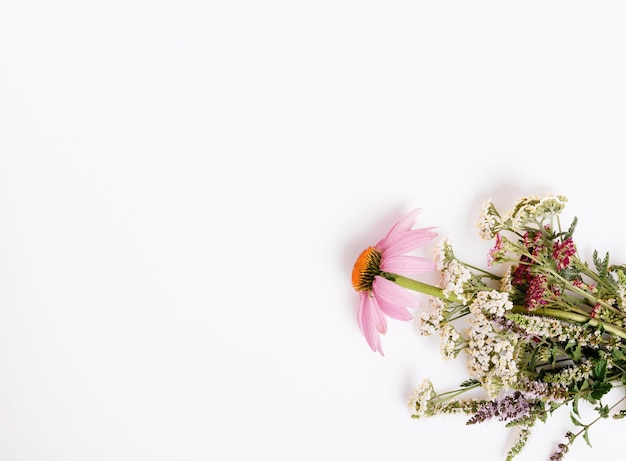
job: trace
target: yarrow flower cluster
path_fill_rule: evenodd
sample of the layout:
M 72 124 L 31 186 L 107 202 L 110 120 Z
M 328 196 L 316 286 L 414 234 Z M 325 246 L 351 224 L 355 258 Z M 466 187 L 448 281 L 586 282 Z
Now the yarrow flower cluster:
M 470 377 L 482 383 L 489 396 L 496 397 L 503 388 L 512 388 L 517 380 L 518 370 L 514 356 L 516 352 L 517 336 L 508 332 L 491 320 L 495 317 L 502 317 L 506 311 L 512 308 L 507 294 L 494 291 L 482 291 L 477 294 L 476 299 L 470 307 L 468 352 L 469 356 L 468 367 Z
M 425 379 L 414 391 L 409 400 L 409 406 L 412 416 L 418 418 L 427 415 L 428 407 L 429 403 L 436 394 L 432 383 L 429 379 Z
M 466 361 L 468 378 L 456 389 L 439 393 L 429 378 L 423 381 L 408 400 L 411 416 L 418 419 L 446 413 L 468 414 L 467 425 L 494 419 L 518 428 L 518 434 L 506 455 L 510 461 L 526 447 L 536 421 L 545 422 L 552 412 L 568 407 L 574 427 L 550 455 L 550 459 L 562 459 L 579 437 L 589 443 L 590 427 L 611 416 L 615 419 L 626 418 L 626 397 L 614 396 L 613 389 L 626 384 L 626 265 L 610 265 L 608 255 L 601 257 L 595 251 L 591 264 L 580 259 L 573 235 L 578 219 L 567 228 L 561 228 L 560 217 L 568 198 L 558 195 L 524 197 L 516 201 L 508 213 L 500 213 L 490 199 L 481 207 L 478 225 L 479 237 L 495 241 L 487 256 L 487 271 L 466 263 L 455 256 L 450 238 L 445 238 L 436 244 L 433 260 L 411 254 L 435 238 L 433 227 L 413 229 L 419 210 L 415 210 L 396 223 L 382 240 L 362 252 L 353 268 L 352 283 L 360 298 L 357 313 L 357 322 L 371 349 L 382 354 L 380 335 L 387 331 L 386 317 L 405 321 L 414 318 L 407 308 L 419 307 L 419 301 L 409 291 L 427 295 L 430 306 L 417 314 L 417 329 L 421 336 L 439 335 L 441 357 L 447 361 L 460 358 Z M 585 401 L 600 415 L 589 423 L 582 422 L 578 409 Z M 413 276 L 437 270 L 441 281 L 435 285 L 416 280 Z M 483 397 L 464 397 L 469 390 L 481 391 Z

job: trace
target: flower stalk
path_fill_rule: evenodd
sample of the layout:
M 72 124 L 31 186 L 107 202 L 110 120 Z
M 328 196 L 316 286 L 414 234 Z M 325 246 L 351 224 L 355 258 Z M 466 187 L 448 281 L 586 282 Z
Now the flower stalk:
M 591 318 L 587 315 L 550 308 L 540 308 L 533 311 L 529 314 L 525 307 L 517 305 L 513 307 L 512 312 L 540 316 L 549 317 L 581 324 L 587 324 L 593 327 L 600 327 L 606 332 L 617 336 L 622 339 L 626 340 L 626 330 L 606 322 Z
M 455 296 L 446 296 L 441 288 L 422 282 L 397 274 L 383 273 L 381 275 L 394 282 L 400 286 L 423 294 L 441 299 L 447 299 L 458 302 L 460 300 Z

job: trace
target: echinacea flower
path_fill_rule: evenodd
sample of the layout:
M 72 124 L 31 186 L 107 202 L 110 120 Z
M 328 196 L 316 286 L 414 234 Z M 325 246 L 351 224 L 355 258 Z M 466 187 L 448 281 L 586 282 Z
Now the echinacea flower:
M 436 235 L 431 228 L 412 229 L 421 209 L 416 209 L 408 214 L 390 229 L 386 236 L 375 245 L 367 248 L 357 258 L 352 271 L 352 284 L 360 297 L 357 315 L 358 324 L 372 350 L 383 354 L 379 334 L 385 334 L 387 329 L 386 316 L 399 320 L 407 321 L 413 318 L 407 307 L 416 307 L 420 304 L 418 299 L 392 280 L 397 276 L 413 275 L 435 270 L 435 262 L 421 257 L 408 255 L 407 254 L 432 240 Z

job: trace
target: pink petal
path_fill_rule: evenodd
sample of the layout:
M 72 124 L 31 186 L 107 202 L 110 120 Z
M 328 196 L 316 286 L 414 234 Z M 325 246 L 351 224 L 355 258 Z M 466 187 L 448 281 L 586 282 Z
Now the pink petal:
M 377 246 L 383 251 L 386 249 L 390 242 L 392 242 L 396 239 L 398 235 L 407 231 L 411 229 L 415 223 L 417 217 L 421 211 L 421 209 L 415 209 L 407 214 L 401 220 L 394 224 L 387 234 L 382 240 L 378 242 Z
M 379 333 L 384 334 L 387 332 L 387 321 L 380 308 L 376 298 L 371 296 L 370 295 L 371 301 L 371 307 L 372 319 L 376 328 Z
M 381 314 L 376 314 L 378 307 L 375 303 L 374 298 L 370 296 L 366 291 L 359 294 L 361 298 L 357 314 L 357 319 L 359 326 L 367 341 L 370 347 L 373 351 L 377 351 L 383 355 L 382 347 L 380 341 L 380 336 L 376 330 L 375 321 L 373 317 Z
M 405 275 L 412 274 L 419 274 L 431 271 L 437 267 L 434 261 L 425 258 L 414 256 L 393 256 L 389 257 L 385 254 L 382 259 L 380 266 L 382 271 Z
M 377 299 L 382 299 L 394 305 L 405 307 L 416 307 L 420 305 L 419 300 L 410 292 L 391 281 L 379 276 L 376 276 L 373 282 L 373 291 Z
M 387 248 L 382 252 L 388 256 L 394 256 L 404 254 L 413 250 L 431 241 L 437 234 L 430 230 L 434 228 L 426 228 L 422 229 L 417 229 L 405 232 L 397 237 L 394 241 L 387 242 Z
M 406 308 L 392 303 L 378 296 L 377 302 L 382 312 L 391 318 L 398 320 L 405 321 L 412 320 L 413 316 Z

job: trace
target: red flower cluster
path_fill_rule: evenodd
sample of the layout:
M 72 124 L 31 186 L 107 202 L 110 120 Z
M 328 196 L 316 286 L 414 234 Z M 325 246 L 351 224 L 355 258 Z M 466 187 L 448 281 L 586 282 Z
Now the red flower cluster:
M 553 293 L 558 295 L 560 291 L 557 287 L 550 287 L 546 277 L 543 275 L 533 273 L 532 266 L 537 263 L 539 258 L 548 256 L 554 260 L 557 270 L 561 270 L 569 266 L 571 262 L 571 258 L 576 252 L 576 248 L 572 238 L 568 238 L 561 242 L 555 240 L 552 246 L 552 251 L 548 253 L 545 246 L 539 244 L 542 235 L 538 232 L 532 233 L 527 232 L 523 238 L 523 245 L 528 251 L 529 255 L 522 255 L 520 258 L 520 264 L 514 269 L 513 274 L 512 283 L 526 293 L 524 304 L 529 311 L 536 309 L 548 303 Z
M 570 257 L 576 253 L 576 248 L 572 238 L 570 237 L 560 243 L 556 240 L 553 245 L 552 257 L 556 263 L 557 270 L 562 270 L 570 265 Z

